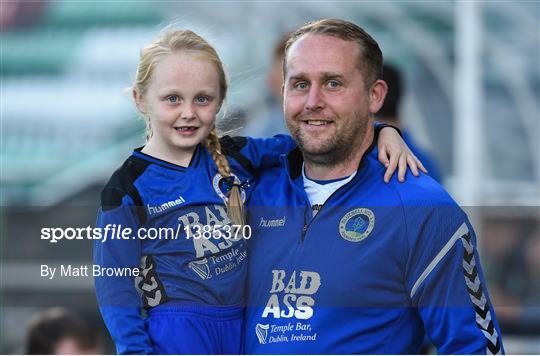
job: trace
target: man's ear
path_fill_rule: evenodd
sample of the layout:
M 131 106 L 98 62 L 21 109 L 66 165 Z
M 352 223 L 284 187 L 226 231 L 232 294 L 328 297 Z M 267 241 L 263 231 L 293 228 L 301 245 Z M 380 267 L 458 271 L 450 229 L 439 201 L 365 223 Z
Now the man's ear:
M 132 91 L 132 95 L 135 102 L 137 108 L 142 114 L 146 114 L 146 110 L 143 97 L 142 96 L 142 95 L 138 90 L 134 88 Z
M 379 79 L 371 86 L 370 91 L 369 105 L 370 113 L 374 114 L 374 113 L 378 112 L 383 105 L 386 95 L 388 91 L 388 87 L 385 81 Z

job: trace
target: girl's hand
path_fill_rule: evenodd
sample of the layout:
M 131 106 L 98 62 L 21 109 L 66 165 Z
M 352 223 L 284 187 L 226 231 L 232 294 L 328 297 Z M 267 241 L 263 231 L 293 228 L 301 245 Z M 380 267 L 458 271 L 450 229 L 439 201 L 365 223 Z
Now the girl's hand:
M 398 166 L 398 180 L 403 183 L 405 179 L 405 174 L 408 166 L 414 176 L 419 176 L 418 168 L 427 174 L 428 172 L 423 165 L 412 152 L 396 130 L 391 127 L 385 127 L 380 130 L 378 141 L 378 159 L 387 168 L 384 177 L 385 184 L 386 182 L 387 184 Z

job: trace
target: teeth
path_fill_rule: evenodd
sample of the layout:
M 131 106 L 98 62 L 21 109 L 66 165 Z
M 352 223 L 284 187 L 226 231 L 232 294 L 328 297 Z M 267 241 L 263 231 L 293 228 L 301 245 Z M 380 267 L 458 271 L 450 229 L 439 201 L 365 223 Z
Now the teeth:
M 327 124 L 327 122 L 325 121 L 307 121 L 307 122 L 309 125 L 322 126 Z
M 176 130 L 185 131 L 190 131 L 196 129 L 192 127 L 180 127 L 175 129 L 178 129 Z

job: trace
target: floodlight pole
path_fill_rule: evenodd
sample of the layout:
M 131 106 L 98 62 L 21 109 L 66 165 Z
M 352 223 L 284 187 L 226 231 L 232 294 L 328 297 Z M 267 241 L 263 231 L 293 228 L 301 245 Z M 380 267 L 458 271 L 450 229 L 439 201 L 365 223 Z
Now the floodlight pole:
M 483 102 L 482 77 L 482 20 L 481 16 L 482 3 L 475 1 L 455 2 L 455 55 L 456 61 L 455 65 L 454 96 L 454 135 L 453 139 L 454 147 L 454 167 L 455 177 L 453 191 L 455 197 L 459 204 L 465 207 L 477 207 L 482 204 L 483 194 L 482 186 L 484 179 L 484 131 L 482 106 Z

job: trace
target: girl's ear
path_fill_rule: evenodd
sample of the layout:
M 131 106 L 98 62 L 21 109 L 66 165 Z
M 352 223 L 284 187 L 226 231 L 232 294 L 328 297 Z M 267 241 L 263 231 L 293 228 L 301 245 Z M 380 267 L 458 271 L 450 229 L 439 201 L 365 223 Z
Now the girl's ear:
M 141 113 L 145 114 L 146 112 L 145 103 L 144 105 L 144 100 L 141 94 L 138 90 L 134 88 L 132 91 L 132 95 L 135 102 L 137 108 Z

